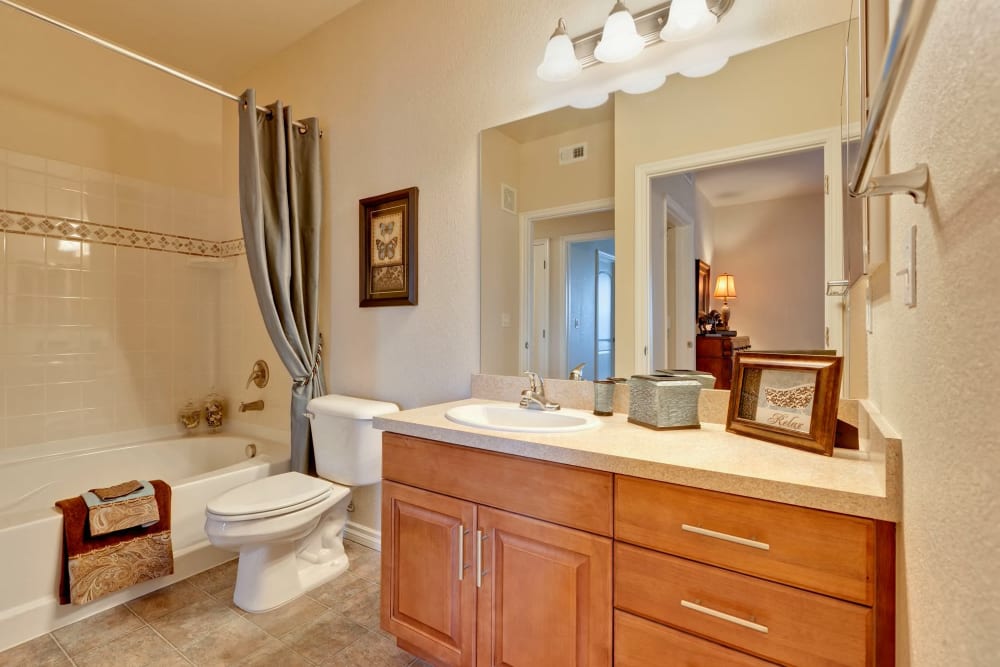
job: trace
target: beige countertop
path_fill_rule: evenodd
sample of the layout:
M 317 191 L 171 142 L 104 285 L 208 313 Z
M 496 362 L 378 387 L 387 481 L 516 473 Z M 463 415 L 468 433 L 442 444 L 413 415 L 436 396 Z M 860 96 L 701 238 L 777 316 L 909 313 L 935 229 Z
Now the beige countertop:
M 676 431 L 655 431 L 628 423 L 624 413 L 602 418 L 596 429 L 566 434 L 548 434 L 496 431 L 465 426 L 448 420 L 444 413 L 451 407 L 465 404 L 498 402 L 475 398 L 402 411 L 375 418 L 374 426 L 382 430 L 485 450 L 605 471 L 882 520 L 898 521 L 900 516 L 899 483 L 900 441 L 866 401 L 858 402 L 859 451 L 837 449 L 831 458 L 726 432 L 723 424 L 703 422 L 702 428 Z

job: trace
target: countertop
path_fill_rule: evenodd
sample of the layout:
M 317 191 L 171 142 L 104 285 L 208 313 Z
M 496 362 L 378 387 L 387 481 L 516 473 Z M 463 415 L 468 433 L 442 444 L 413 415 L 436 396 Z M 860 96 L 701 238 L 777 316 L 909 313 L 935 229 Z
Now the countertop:
M 900 517 L 900 440 L 866 401 L 859 401 L 858 422 L 861 451 L 836 450 L 832 458 L 726 432 L 723 424 L 702 423 L 702 428 L 676 431 L 656 431 L 628 423 L 624 413 L 602 418 L 596 429 L 566 434 L 517 433 L 468 427 L 448 420 L 444 413 L 455 405 L 500 402 L 474 398 L 386 414 L 373 419 L 376 429 L 485 450 L 701 488 L 835 512 L 896 522 Z

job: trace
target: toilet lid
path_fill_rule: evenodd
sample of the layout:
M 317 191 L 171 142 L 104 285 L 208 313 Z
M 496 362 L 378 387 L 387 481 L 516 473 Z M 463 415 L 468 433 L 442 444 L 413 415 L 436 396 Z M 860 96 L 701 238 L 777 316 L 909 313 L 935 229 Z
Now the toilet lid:
M 255 515 L 266 512 L 275 514 L 277 510 L 290 510 L 313 504 L 321 500 L 329 494 L 334 485 L 329 481 L 294 472 L 289 472 L 253 481 L 230 490 L 210 501 L 206 508 L 209 513 L 219 516 L 236 516 Z

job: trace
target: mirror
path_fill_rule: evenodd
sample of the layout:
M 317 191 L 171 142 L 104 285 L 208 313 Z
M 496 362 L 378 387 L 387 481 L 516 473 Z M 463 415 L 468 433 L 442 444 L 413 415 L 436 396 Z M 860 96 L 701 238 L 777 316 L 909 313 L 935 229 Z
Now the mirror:
M 844 276 L 841 117 L 845 45 L 849 21 L 779 41 L 734 57 L 722 71 L 705 78 L 670 77 L 661 89 L 639 96 L 618 92 L 601 108 L 586 110 L 564 108 L 485 130 L 481 134 L 481 371 L 514 376 L 529 368 L 550 377 L 563 377 L 584 362 L 584 378 L 625 376 L 662 367 L 696 368 L 698 260 L 710 266 L 710 288 L 721 273 L 734 275 L 737 297 L 725 300 L 732 312 L 731 327 L 755 349 L 832 349 L 844 354 L 844 298 L 825 297 L 827 282 Z M 722 310 L 724 299 L 709 297 L 711 309 Z

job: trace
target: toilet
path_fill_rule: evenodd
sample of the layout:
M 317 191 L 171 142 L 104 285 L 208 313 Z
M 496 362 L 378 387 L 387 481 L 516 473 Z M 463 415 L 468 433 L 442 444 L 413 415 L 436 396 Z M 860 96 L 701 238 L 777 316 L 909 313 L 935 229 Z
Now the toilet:
M 261 479 L 233 488 L 207 503 L 205 530 L 210 542 L 219 548 L 239 552 L 239 558 L 234 603 L 248 612 L 264 612 L 286 603 L 343 573 L 349 567 L 342 540 L 352 487 L 377 483 L 381 476 L 381 432 L 372 427 L 372 418 L 399 410 L 395 404 L 338 395 L 329 395 L 311 399 L 306 414 L 310 421 L 318 478 L 295 472 L 288 472 Z

